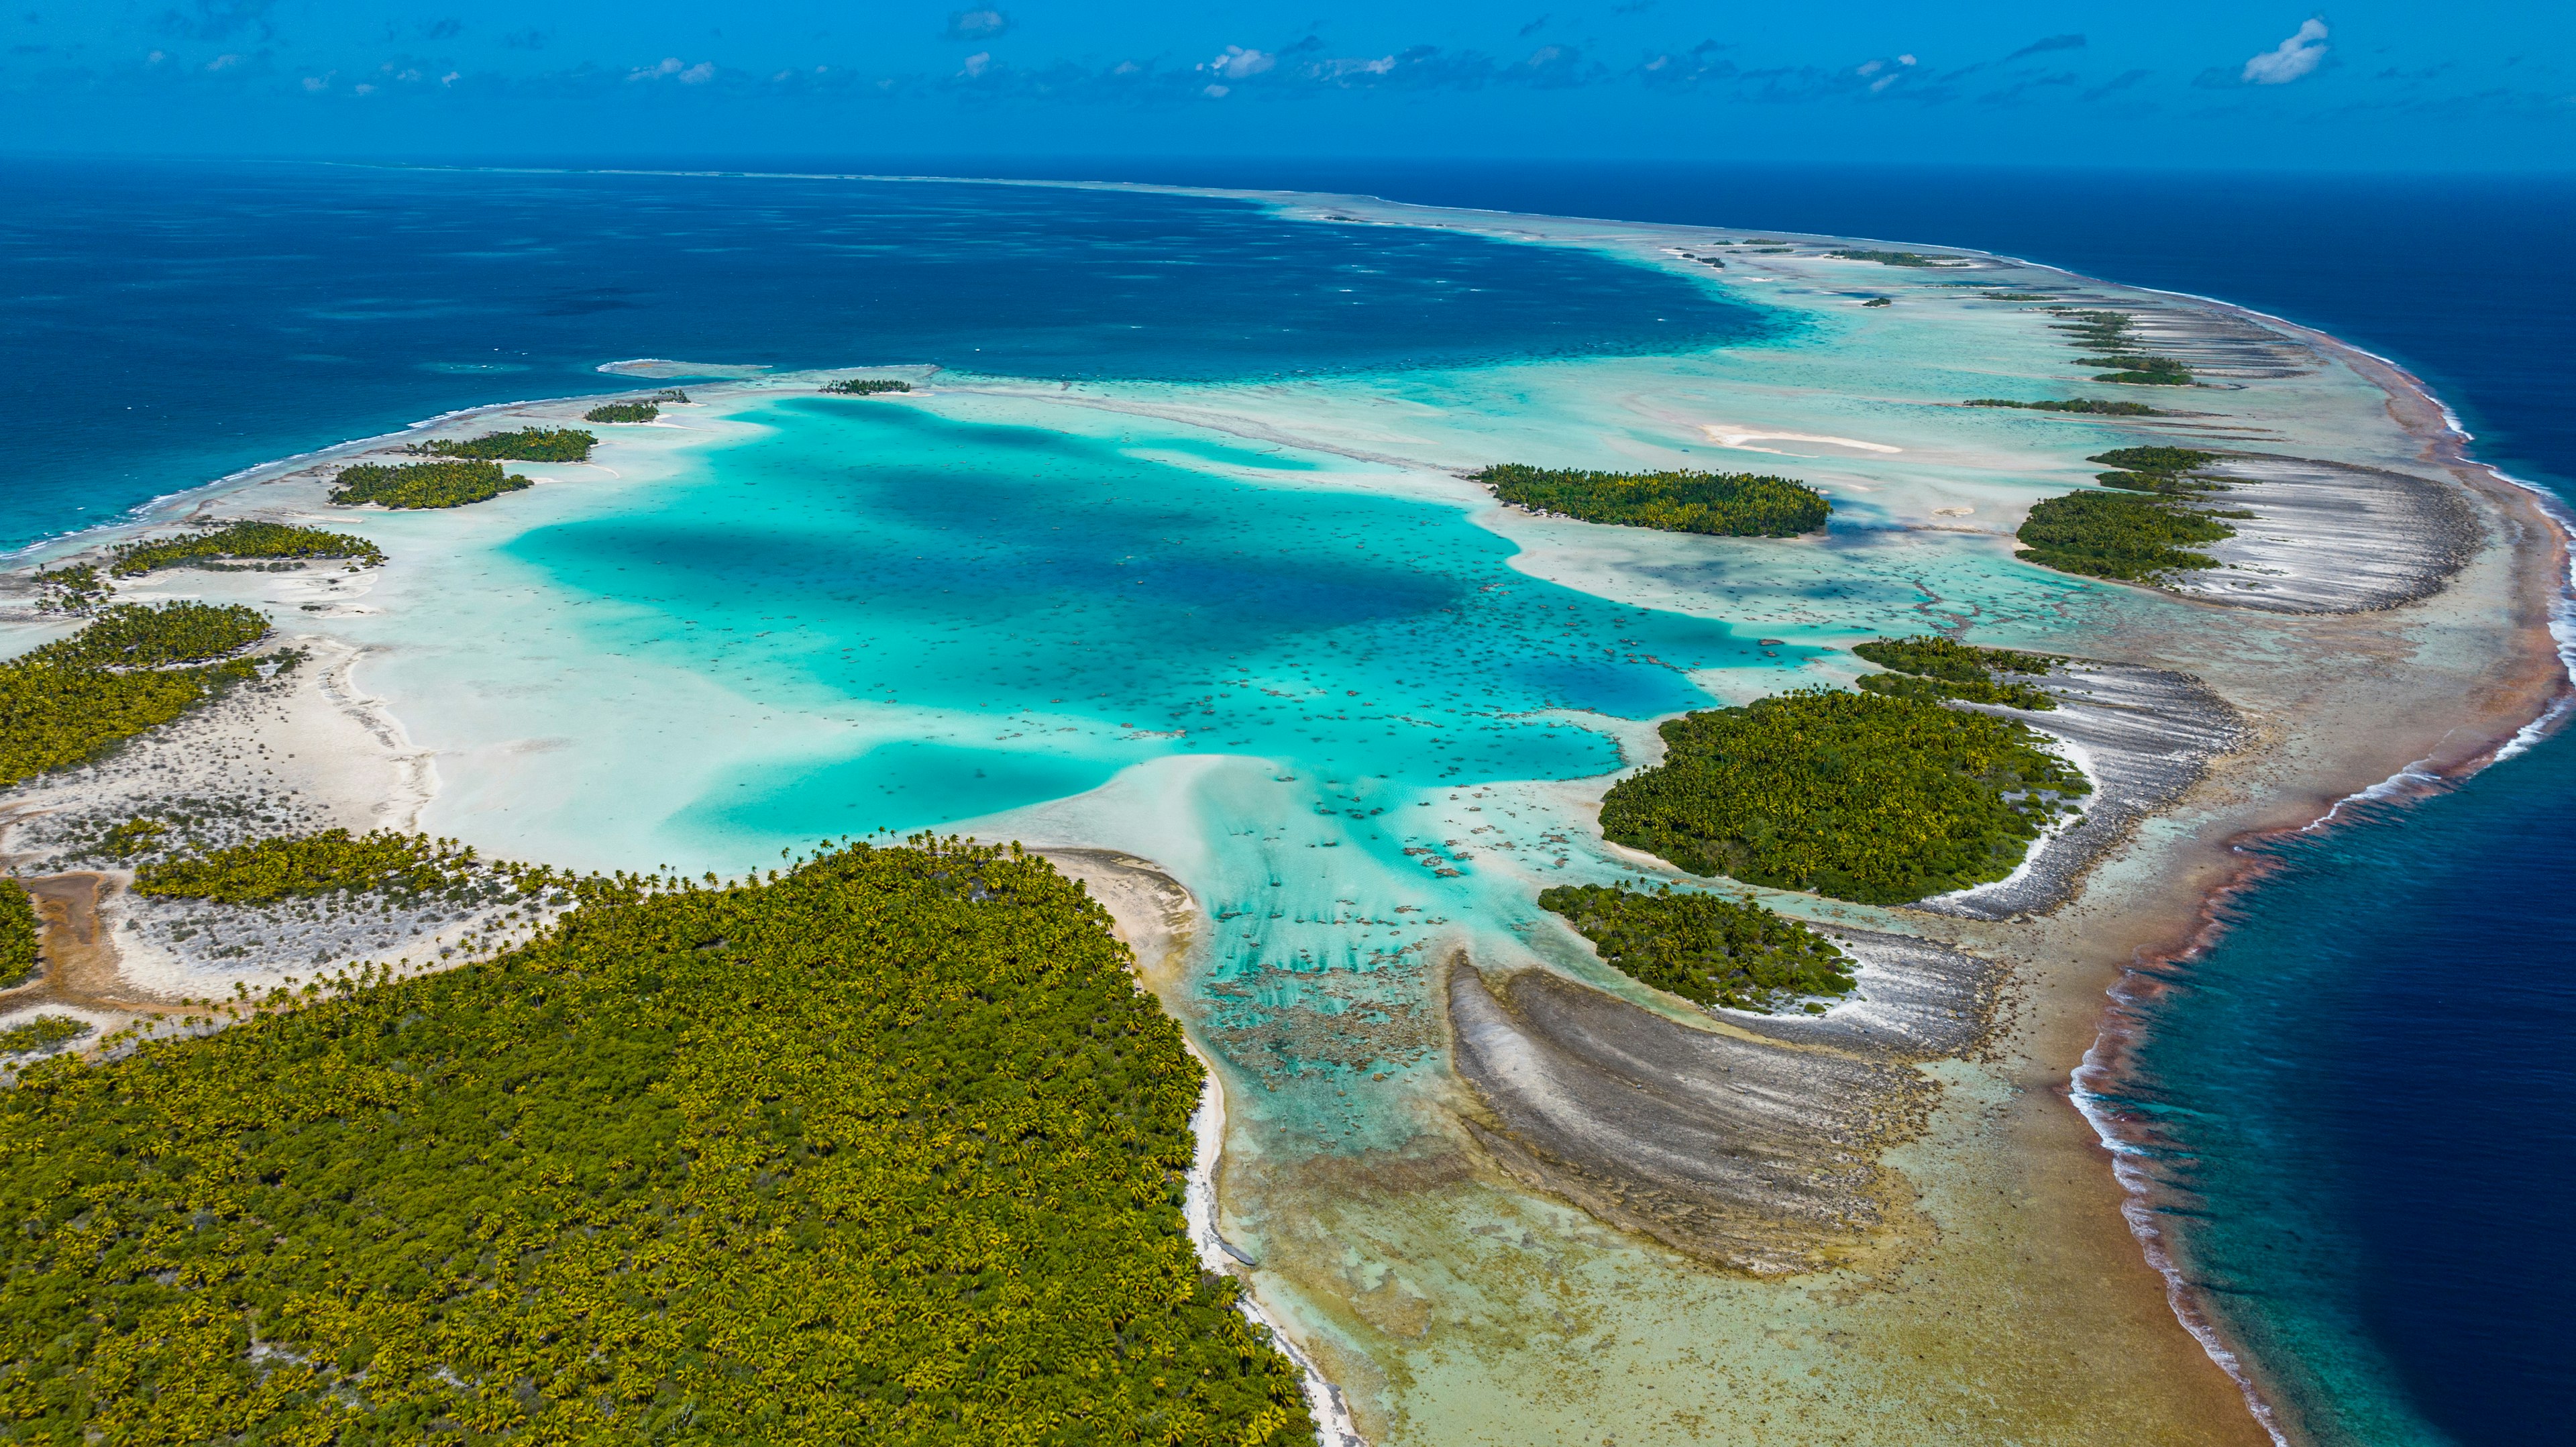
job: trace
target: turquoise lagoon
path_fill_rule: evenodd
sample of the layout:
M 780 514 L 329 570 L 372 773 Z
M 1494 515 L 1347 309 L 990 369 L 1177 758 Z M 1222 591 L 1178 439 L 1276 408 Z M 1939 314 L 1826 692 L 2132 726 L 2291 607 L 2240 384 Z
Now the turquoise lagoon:
M 1962 397 L 2066 395 L 2071 354 L 2034 308 L 1864 263 L 1738 257 L 1723 277 L 1668 257 L 1652 230 L 1508 217 L 1518 253 L 1700 289 L 1732 323 L 1724 337 L 1566 353 L 1549 345 L 1435 366 L 1347 365 L 1312 380 L 1154 372 L 1046 380 L 946 372 L 905 398 L 824 398 L 809 377 L 703 387 L 659 426 L 609 429 L 595 467 L 527 467 L 547 485 L 451 515 L 325 514 L 382 542 L 395 563 L 283 622 L 369 648 L 356 676 L 435 760 L 439 789 L 421 822 L 494 854 L 586 867 L 742 874 L 836 839 L 937 831 L 1142 855 L 1187 884 L 1208 918 L 1175 1007 L 1228 1079 L 1227 1232 L 1261 1260 L 1258 1289 L 1390 1409 L 1438 1417 L 1446 1440 L 1574 1440 L 1667 1430 L 1644 1393 L 1552 1392 L 1530 1369 L 1597 1371 L 1591 1323 L 1641 1333 L 1615 1359 L 1717 1409 L 1756 1383 L 1847 1424 L 1879 1409 L 1808 1392 L 1806 1360 L 1772 1331 L 1842 1279 L 1763 1289 L 1706 1276 L 1547 1200 L 1496 1189 L 1422 1194 L 1379 1216 L 1356 1181 L 1434 1155 L 1454 1105 L 1429 964 L 1449 948 L 1487 965 L 1534 958 L 1651 1005 L 1534 902 L 1547 884 L 1634 877 L 1642 866 L 1599 843 L 1590 811 L 1612 775 L 1648 756 L 1660 717 L 1852 676 L 1851 642 L 1941 624 L 1987 642 L 2067 648 L 2182 605 L 2044 572 L 2010 557 L 2009 528 L 2029 502 L 2074 485 L 2120 430 L 2079 419 L 1957 407 Z M 1592 527 L 1502 511 L 1461 474 L 1498 462 L 1778 470 L 1828 491 L 1837 515 L 1821 538 L 1711 539 Z M 2335 368 L 2269 385 L 2255 423 L 2280 445 L 2371 461 L 2409 455 L 2366 384 Z M 1441 1330 L 1418 1350 L 1361 1299 L 1440 1301 Z M 249 576 L 187 586 L 325 597 Z M 1871 912 L 1775 895 L 1783 909 L 1870 921 Z
M 1612 774 L 1643 758 L 1660 717 L 1850 676 L 1838 644 L 1931 621 L 2037 626 L 2096 591 L 2008 560 L 1997 537 L 1891 526 L 1886 501 L 1861 493 L 1823 540 L 1736 540 L 1633 534 L 1507 513 L 1449 470 L 1243 436 L 1288 428 L 1347 442 L 1331 411 L 1356 395 L 1407 410 L 1416 453 L 1473 455 L 1488 417 L 1515 416 L 1563 453 L 1567 428 L 1646 381 L 1680 395 L 1723 384 L 1700 359 L 1547 362 L 1354 379 L 1292 400 L 1234 395 L 1226 405 L 1275 414 L 1229 432 L 1146 414 L 1191 393 L 1128 391 L 1074 400 L 987 378 L 892 401 L 748 387 L 681 414 L 680 427 L 612 433 L 608 481 L 567 474 L 508 511 L 373 523 L 401 566 L 377 590 L 383 612 L 337 626 L 385 651 L 365 672 L 447 776 L 426 824 L 498 852 L 594 867 L 739 872 L 833 839 L 938 832 L 1132 851 L 1172 871 L 1212 917 L 1192 1023 L 1215 1055 L 1260 1084 L 1266 1148 L 1388 1149 L 1425 1127 L 1419 1092 L 1392 1087 L 1350 1104 L 1354 1077 L 1439 1083 L 1425 965 L 1452 944 L 1485 961 L 1538 955 L 1639 999 L 1534 902 L 1546 885 L 1640 873 L 1599 843 L 1587 809 Z

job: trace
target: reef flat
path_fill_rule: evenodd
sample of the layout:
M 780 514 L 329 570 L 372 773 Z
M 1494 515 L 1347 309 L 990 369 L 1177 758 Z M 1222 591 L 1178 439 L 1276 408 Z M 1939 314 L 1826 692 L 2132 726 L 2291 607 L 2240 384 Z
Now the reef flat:
M 188 517 L 345 528 L 384 553 L 364 572 L 155 573 L 136 593 L 259 606 L 318 661 L 306 707 L 334 741 L 252 763 L 209 712 L 9 798 L 13 856 L 92 892 L 127 1000 L 198 998 L 299 972 L 281 956 L 191 954 L 78 839 L 182 785 L 320 824 L 398 819 L 503 856 L 592 868 L 738 871 L 819 838 L 931 827 L 1045 847 L 1135 892 L 1146 981 L 1209 1062 L 1224 1105 L 1207 1224 L 1217 1253 L 1372 1443 L 1919 1441 L 1928 1433 L 2054 1442 L 2260 1441 L 2237 1380 L 2181 1324 L 2128 1226 L 2097 1135 L 2065 1098 L 2120 969 L 2188 943 L 2247 832 L 2298 825 L 2402 768 L 2470 768 L 2564 685 L 2547 630 L 2562 542 L 2524 496 L 2474 465 L 2432 401 L 2391 368 L 2283 323 L 1971 252 L 1891 267 L 1886 243 L 1417 210 L 1340 198 L 1258 198 L 1314 226 L 1452 230 L 1659 269 L 1764 311 L 1762 335 L 1716 348 L 1231 383 L 1061 382 L 886 367 L 909 391 L 826 397 L 822 375 L 751 375 L 602 434 L 586 461 L 530 464 L 530 486 L 437 514 L 331 509 L 336 469 L 401 447 L 571 425 L 600 400 L 520 404 L 279 466 L 183 506 Z M 1856 643 L 1923 632 L 2072 659 L 2036 682 L 2059 706 L 2020 712 L 2095 788 L 2007 881 L 1877 908 L 1686 874 L 1600 838 L 1603 793 L 1660 758 L 1663 719 L 1858 676 Z M 1703 1010 L 1613 970 L 1536 898 L 1547 886 L 1624 880 L 1746 897 L 1824 930 L 1855 962 L 1856 989 L 1813 1014 Z M 2094 486 L 2092 457 L 2128 445 L 2209 450 L 2238 519 L 2213 568 L 2142 586 L 2058 573 L 2017 557 L 2013 533 L 2035 502 Z M 1506 509 L 1471 479 L 1501 464 L 1575 473 L 1787 476 L 1832 503 L 1820 534 L 1742 538 L 1605 525 Z M 418 964 L 476 920 L 421 920 L 357 944 Z M 2153 382 L 2100 382 L 2104 311 Z M 2140 398 L 2148 413 L 1964 406 L 1965 402 Z M 60 636 L 29 593 L 12 640 Z

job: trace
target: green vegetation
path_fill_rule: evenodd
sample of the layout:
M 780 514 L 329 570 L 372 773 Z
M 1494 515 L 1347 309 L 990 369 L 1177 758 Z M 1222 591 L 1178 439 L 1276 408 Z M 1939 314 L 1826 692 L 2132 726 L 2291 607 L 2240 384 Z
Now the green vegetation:
M 2052 295 L 2028 292 L 2000 291 L 1983 293 L 1984 297 L 1991 300 L 2018 302 L 2046 302 L 2056 300 Z
M 198 667 L 167 667 L 176 664 L 205 664 L 257 641 L 268 630 L 264 619 L 252 609 L 177 602 L 156 606 L 116 605 L 75 636 L 44 645 L 0 666 L 0 786 L 96 757 L 113 744 L 179 717 L 225 687 L 256 676 L 256 666 L 244 659 Z
M 35 572 L 32 581 L 39 591 L 38 613 L 88 614 L 112 597 L 115 589 L 94 564 L 67 564 Z
M 156 818 L 136 818 L 107 828 L 98 836 L 97 847 L 100 852 L 120 861 L 127 861 L 160 848 L 170 830 L 169 822 Z
M 899 393 L 911 391 L 909 383 L 901 380 L 869 378 L 839 379 L 825 384 L 820 389 L 827 393 L 846 395 L 870 395 L 882 393 Z
M 165 567 L 208 567 L 222 560 L 279 560 L 344 559 L 359 567 L 379 565 L 386 559 L 375 543 L 349 534 L 267 522 L 237 521 L 172 537 L 120 545 L 113 550 L 108 571 L 119 577 L 137 576 Z
M 1861 306 L 1869 308 L 1884 307 L 1894 304 L 1891 297 L 1877 296 L 1863 302 Z
M 459 1442 L 1312 1443 L 1294 1368 L 1235 1310 L 1236 1282 L 1200 1271 L 1179 1209 L 1201 1076 L 1177 1027 L 1135 983 L 1103 910 L 1040 858 L 953 843 L 834 852 L 760 884 L 708 889 L 675 881 L 585 881 L 583 906 L 528 946 L 447 973 L 311 987 L 301 1007 L 257 1012 L 206 1038 L 145 1043 L 123 1060 L 37 1062 L 0 1099 L 0 1271 L 0 1406 L 17 1438 L 50 1442 Z
M 2139 446 L 2116 449 L 2086 459 L 2106 466 L 2150 473 L 2178 474 L 2190 472 L 2218 460 L 2218 454 L 2190 449 L 2165 446 Z
M 1832 506 L 1819 492 L 1793 480 L 1776 476 L 1682 471 L 1633 474 L 1547 469 L 1507 464 L 1487 467 L 1474 476 L 1507 504 L 1596 522 L 1718 535 L 1787 537 L 1823 528 Z
M 38 962 L 38 919 L 28 892 L 13 880 L 0 879 L 0 990 L 22 984 L 33 972 Z
M 2032 685 L 1996 678 L 1998 672 L 2043 677 L 2059 660 L 2054 657 L 1967 645 L 1929 634 L 1900 640 L 1877 639 L 1854 646 L 1855 655 L 1895 672 L 1861 676 L 1856 686 L 1872 692 L 1935 701 L 1953 699 L 2042 711 L 2056 708 L 2056 700 Z
M 404 451 L 418 455 L 479 460 L 508 460 L 554 462 L 585 462 L 597 441 L 595 434 L 576 429 L 527 428 L 516 432 L 494 433 L 463 441 L 438 440 L 406 447 Z
M 2119 370 L 2096 375 L 2092 381 L 2141 385 L 2164 385 L 2185 386 L 2194 384 L 2194 376 L 2183 363 L 2171 358 L 2140 354 L 2123 354 L 2107 357 L 2078 357 L 2079 365 L 2111 367 Z
M 2144 446 L 2118 449 L 2087 459 L 2124 470 L 2097 473 L 2097 481 L 2104 486 L 2130 491 L 2194 497 L 2230 489 L 2227 483 L 2192 475 L 2194 470 L 2217 460 L 2218 454 L 2168 446 Z
M 2163 414 L 2143 403 L 2089 399 L 2048 400 L 2027 402 L 1992 398 L 1968 400 L 1964 405 L 1975 407 L 1999 407 L 2067 413 L 2126 416 L 2154 416 Z
M 654 402 L 607 403 L 584 413 L 584 420 L 595 423 L 643 423 L 657 420 L 660 410 Z
M 1607 839 L 1658 855 L 1687 871 L 1877 904 L 1902 902 L 2006 877 L 2065 798 L 2090 791 L 2079 770 L 2039 748 L 2040 736 L 2024 725 L 1912 698 L 1811 689 L 1760 700 L 1748 706 L 1695 713 L 1662 724 L 1666 762 L 1613 785 L 1603 803 L 1600 823 Z
M 372 503 L 391 509 L 428 509 L 464 506 L 532 486 L 530 479 L 516 475 L 505 476 L 500 463 L 484 461 L 447 461 L 394 466 L 358 463 L 342 469 L 329 501 L 345 507 Z
M 2070 333 L 2079 350 L 2100 351 L 2109 355 L 2078 357 L 2081 365 L 2111 367 L 2119 370 L 2093 377 L 2094 381 L 2139 385 L 2194 385 L 2195 378 L 2180 360 L 2137 352 L 2134 348 L 2133 323 L 2130 315 L 2112 311 L 2059 309 L 2053 314 L 2070 319 L 2056 324 L 2057 329 Z
M 1863 250 L 1833 250 L 1826 255 L 1841 259 L 1876 262 L 1888 266 L 1911 268 L 1931 268 L 1951 265 L 1961 261 L 1957 256 L 1923 254 L 1905 251 Z
M 486 864 L 454 841 L 382 830 L 355 837 L 342 828 L 307 836 L 263 839 L 199 855 L 146 864 L 137 873 L 133 891 L 140 895 L 203 899 L 225 904 L 260 905 L 290 897 L 342 893 L 379 893 L 405 904 L 427 897 L 466 903 L 500 896 L 504 888 L 524 893 L 562 882 L 553 871 L 537 866 Z M 164 827 L 158 821 L 137 819 L 111 832 L 110 844 L 141 853 L 157 844 Z
M 39 646 L 14 661 L 15 665 L 131 669 L 206 662 L 226 656 L 259 641 L 269 633 L 269 623 L 257 610 L 244 606 L 175 601 L 155 605 L 121 604 L 104 610 L 76 635 Z
M 2172 571 L 2217 567 L 2215 559 L 2185 546 L 2233 537 L 2235 530 L 2209 514 L 2180 506 L 2166 499 L 2111 492 L 2083 492 L 2045 500 L 2033 507 L 2017 534 L 2025 558 L 2062 571 L 2130 581 L 2151 582 Z
M 46 1049 L 90 1035 L 94 1027 L 87 1023 L 67 1016 L 42 1015 L 27 1023 L 0 1031 L 0 1055 L 17 1055 Z
M 2066 320 L 2052 324 L 2054 329 L 2070 333 L 2078 348 L 2097 350 L 2116 350 L 2130 345 L 2133 322 L 2128 314 L 2104 310 L 2052 309 L 2052 314 Z
M 1646 984 L 1702 1005 L 1769 1012 L 1800 996 L 1843 995 L 1854 987 L 1849 960 L 1822 934 L 1759 905 L 1700 893 L 1674 894 L 1669 885 L 1654 894 L 1603 886 L 1557 886 L 1542 892 L 1538 904 L 1565 917 L 1575 930 L 1594 943 L 1603 961 Z

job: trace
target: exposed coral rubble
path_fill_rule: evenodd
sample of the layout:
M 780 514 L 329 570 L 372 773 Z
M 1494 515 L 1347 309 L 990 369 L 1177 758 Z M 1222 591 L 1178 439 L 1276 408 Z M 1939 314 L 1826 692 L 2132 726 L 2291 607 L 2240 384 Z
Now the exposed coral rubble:
M 1857 1245 L 1883 1217 L 1878 1150 L 1918 1129 L 1931 1086 L 1907 1061 L 1962 1046 L 1983 1034 L 1992 977 L 1981 961 L 1922 942 L 1872 935 L 1851 940 L 1864 962 L 1864 999 L 1836 1022 L 1744 1018 L 1754 1029 L 1689 1026 L 1539 968 L 1492 979 L 1462 960 L 1448 972 L 1456 1067 L 1485 1110 L 1467 1128 L 1514 1175 L 1702 1260 L 1763 1275 L 1818 1269 Z

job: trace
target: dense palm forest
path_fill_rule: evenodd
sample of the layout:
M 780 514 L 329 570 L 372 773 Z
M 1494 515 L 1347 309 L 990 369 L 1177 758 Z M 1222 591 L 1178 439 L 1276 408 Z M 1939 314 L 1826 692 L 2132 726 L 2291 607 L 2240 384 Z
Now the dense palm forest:
M 911 390 L 908 382 L 894 379 L 864 378 L 837 379 L 824 384 L 820 390 L 831 394 L 864 396 L 885 393 L 903 393 Z
M 93 758 L 118 742 L 177 718 L 223 689 L 258 675 L 258 666 L 243 658 L 220 661 L 267 636 L 268 624 L 254 609 L 175 602 L 154 606 L 116 604 L 79 633 L 42 646 L 0 666 L 0 786 Z
M 136 576 L 165 567 L 201 566 L 227 560 L 299 561 L 313 559 L 347 560 L 360 567 L 381 564 L 385 556 L 376 544 L 349 534 L 268 522 L 238 521 L 168 537 L 119 545 L 112 551 L 109 572 L 118 577 Z
M 1777 476 L 1679 471 L 1628 474 L 1504 465 L 1490 466 L 1474 475 L 1506 504 L 1595 522 L 1715 535 L 1787 537 L 1823 528 L 1832 507 L 1823 495 L 1801 483 Z
M 660 407 L 652 402 L 606 403 L 584 413 L 584 420 L 595 423 L 641 423 L 655 421 L 660 415 Z
M 551 462 L 585 462 L 597 441 L 596 435 L 580 429 L 531 427 L 512 432 L 491 433 L 467 440 L 436 440 L 406 447 L 404 451 L 427 456 L 485 461 L 504 460 Z
M 38 923 L 29 894 L 13 880 L 0 876 L 0 988 L 8 988 L 24 982 L 34 970 L 38 960 Z
M 1856 686 L 1868 691 L 1935 701 L 1953 699 L 2042 711 L 2054 709 L 2057 701 L 2043 690 L 1999 675 L 2045 676 L 2060 660 L 2055 657 L 1967 645 L 1932 634 L 1897 640 L 1879 639 L 1854 646 L 1854 654 L 1893 672 L 1860 676 Z
M 445 974 L 343 982 L 196 1040 L 149 1042 L 108 1063 L 44 1060 L 0 1099 L 0 1211 L 11 1291 L 0 1297 L 0 1416 L 22 1440 L 387 1443 L 421 1441 L 1044 1443 L 1143 1442 L 1312 1443 L 1294 1369 L 1235 1308 L 1236 1282 L 1201 1272 L 1178 1209 L 1201 1076 L 1174 1023 L 1139 989 L 1097 903 L 1035 856 L 926 839 L 913 848 L 848 848 L 741 886 L 592 878 L 582 907 L 530 945 Z
M 2043 825 L 2091 786 L 2071 764 L 2041 748 L 2041 736 L 2020 724 L 1913 698 L 1813 689 L 1762 699 L 1747 706 L 1692 713 L 1662 724 L 1666 761 L 1613 785 L 1603 801 L 1600 826 L 1609 840 L 1657 855 L 1686 871 L 1877 904 L 1899 903 L 2004 878 L 2017 866 Z
M 2081 492 L 2045 500 L 2033 506 L 2017 533 L 2024 558 L 2061 571 L 2138 582 L 2152 582 L 2172 571 L 2217 567 L 2216 559 L 2189 546 L 2233 537 L 2236 531 L 2217 515 L 2177 505 L 2167 498 L 2123 492 Z
M 447 461 L 404 465 L 354 464 L 341 470 L 328 500 L 337 505 L 356 506 L 371 503 L 391 509 L 435 509 L 465 506 L 532 486 L 528 478 L 513 474 L 507 476 L 498 461 Z
M 1702 893 L 1675 893 L 1669 885 L 1653 893 L 1606 886 L 1556 886 L 1542 892 L 1537 903 L 1559 915 L 1595 945 L 1603 961 L 1648 985 L 1702 1005 L 1770 1012 L 1802 997 L 1843 995 L 1853 988 L 1850 961 L 1821 933 L 1759 905 Z

